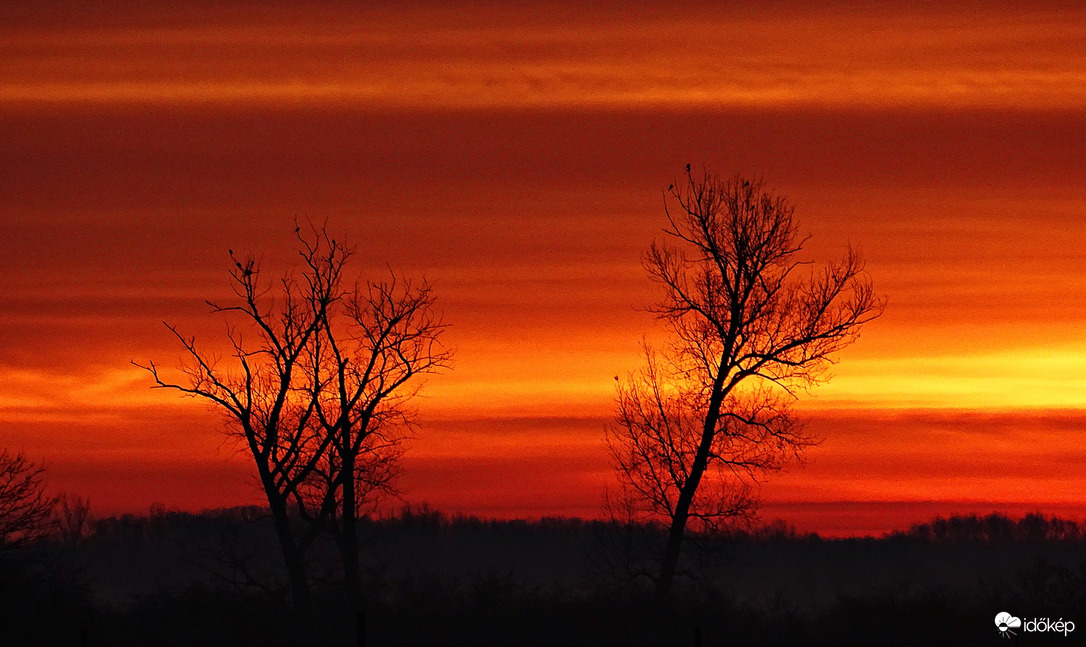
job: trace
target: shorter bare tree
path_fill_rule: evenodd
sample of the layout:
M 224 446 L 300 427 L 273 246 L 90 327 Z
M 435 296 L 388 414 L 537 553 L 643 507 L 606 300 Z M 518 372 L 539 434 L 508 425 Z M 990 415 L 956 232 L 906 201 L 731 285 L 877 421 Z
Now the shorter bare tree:
M 57 499 L 47 494 L 44 479 L 45 468 L 28 460 L 22 453 L 12 453 L 7 450 L 0 450 L 0 550 L 22 547 L 46 536 L 51 530 L 52 515 Z
M 153 362 L 146 365 L 158 388 L 168 388 L 201 399 L 223 412 L 230 431 L 243 441 L 254 459 L 282 548 L 296 609 L 305 617 L 311 604 L 305 553 L 323 532 L 332 535 L 340 550 L 349 602 L 361 627 L 358 522 L 380 494 L 392 492 L 405 432 L 413 418 L 412 400 L 421 384 L 420 378 L 449 366 L 450 353 L 439 341 L 445 327 L 434 307 L 435 295 L 427 282 L 414 283 L 394 273 L 388 281 L 347 280 L 344 274 L 354 250 L 330 236 L 324 228 L 311 226 L 308 232 L 296 227 L 302 270 L 269 284 L 252 257 L 234 260 L 230 276 L 236 299 L 226 304 L 209 303 L 214 312 L 228 317 L 229 362 L 198 346 L 171 326 L 185 353 L 179 376 L 169 378 Z
M 175 327 L 167 325 L 185 351 L 179 375 L 166 377 L 155 363 L 136 364 L 150 373 L 157 388 L 169 388 L 204 401 L 222 413 L 229 433 L 239 438 L 252 456 L 281 547 L 296 612 L 303 618 L 310 613 L 310 589 L 306 569 L 306 552 L 321 530 L 314 526 L 299 527 L 293 515 L 294 493 L 308 481 L 328 450 L 331 440 L 322 434 L 314 414 L 316 403 L 310 396 L 312 371 L 304 364 L 324 320 L 324 312 L 342 295 L 342 274 L 352 252 L 315 225 L 304 231 L 300 226 L 295 228 L 301 262 L 301 272 L 290 272 L 276 281 L 267 281 L 254 257 L 238 258 L 230 251 L 233 266 L 229 275 L 234 297 L 229 303 L 207 302 L 213 312 L 227 317 L 228 362 L 218 354 L 198 347 L 194 338 L 183 336 Z M 330 511 L 304 511 L 299 512 L 321 518 Z

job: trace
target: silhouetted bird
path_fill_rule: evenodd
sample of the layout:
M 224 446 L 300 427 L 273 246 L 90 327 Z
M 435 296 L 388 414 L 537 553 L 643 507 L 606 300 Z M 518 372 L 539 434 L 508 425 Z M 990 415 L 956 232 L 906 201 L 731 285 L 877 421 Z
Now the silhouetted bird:
M 691 170 L 691 166 L 688 162 L 685 166 L 685 169 L 688 174 Z
M 619 381 L 619 377 L 617 375 L 613 377 L 615 381 Z
M 745 180 L 744 179 L 743 186 L 745 188 L 746 188 L 750 186 L 750 182 Z
M 670 191 L 674 189 L 674 185 L 672 183 L 670 186 L 669 184 L 668 190 Z

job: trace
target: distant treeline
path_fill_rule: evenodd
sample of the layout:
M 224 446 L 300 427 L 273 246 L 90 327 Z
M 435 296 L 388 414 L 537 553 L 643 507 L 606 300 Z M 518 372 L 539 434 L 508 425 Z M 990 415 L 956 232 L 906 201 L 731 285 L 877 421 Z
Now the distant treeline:
M 935 543 L 1029 543 L 1054 541 L 1059 542 L 1086 542 L 1086 525 L 1077 522 L 1056 517 L 1046 517 L 1039 513 L 1031 513 L 1017 520 L 1000 514 L 956 516 L 945 518 L 939 517 L 927 523 L 914 524 L 907 532 L 893 534 Z
M 931 543 L 991 543 L 1086 542 L 1086 523 L 1033 512 L 1016 519 L 1003 514 L 994 513 L 986 515 L 969 514 L 935 518 L 928 522 L 912 524 L 908 530 L 891 532 L 876 540 L 918 540 Z M 395 513 L 360 519 L 360 527 L 373 531 L 408 530 L 438 532 L 487 531 L 514 532 L 541 531 L 578 534 L 593 530 L 600 531 L 619 526 L 616 522 L 565 517 L 544 517 L 537 520 L 511 519 L 487 519 L 471 515 L 450 515 L 423 504 L 404 506 Z M 270 516 L 265 508 L 255 505 L 210 509 L 199 512 L 174 511 L 155 504 L 148 515 L 127 514 L 96 520 L 86 533 L 107 537 L 147 531 L 160 532 L 167 527 L 211 525 L 233 522 L 257 522 Z M 781 520 L 775 520 L 750 528 L 738 528 L 717 535 L 715 539 L 741 541 L 836 541 L 811 532 L 799 532 L 794 525 Z M 664 529 L 648 525 L 636 525 L 636 531 L 648 534 L 662 533 Z
M 1016 520 L 1002 515 L 943 517 L 877 538 L 821 538 L 780 521 L 693 541 L 675 599 L 661 607 L 637 569 L 640 550 L 651 559 L 666 533 L 658 527 L 569 518 L 491 520 L 446 514 L 418 505 L 378 518 L 360 519 L 365 595 L 372 645 L 563 645 L 567 647 L 694 645 L 738 645 L 881 646 L 1005 644 L 992 622 L 995 613 L 1070 619 L 1086 629 L 1086 555 L 1080 523 L 1034 513 Z M 0 645 L 178 645 L 288 647 L 301 644 L 342 644 L 343 634 L 336 620 L 344 597 L 333 546 L 319 544 L 312 554 L 316 617 L 304 636 L 291 615 L 285 575 L 270 519 L 263 507 L 251 506 L 190 513 L 155 507 L 146 515 L 121 515 L 90 523 L 83 534 L 59 533 L 33 547 L 0 554 Z

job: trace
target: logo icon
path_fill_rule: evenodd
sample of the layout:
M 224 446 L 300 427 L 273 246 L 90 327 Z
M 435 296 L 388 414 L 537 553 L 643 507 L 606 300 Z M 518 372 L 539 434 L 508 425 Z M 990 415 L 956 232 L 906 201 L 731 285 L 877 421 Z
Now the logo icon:
M 1008 638 L 1017 634 L 1011 629 L 1022 628 L 1022 619 L 1013 616 L 1007 612 L 1000 612 L 995 617 L 995 624 L 1001 636 Z

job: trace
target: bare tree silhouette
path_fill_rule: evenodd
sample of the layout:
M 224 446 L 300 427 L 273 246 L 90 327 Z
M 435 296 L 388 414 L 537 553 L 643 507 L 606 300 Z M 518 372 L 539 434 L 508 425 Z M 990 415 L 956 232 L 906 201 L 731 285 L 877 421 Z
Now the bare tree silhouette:
M 51 529 L 51 516 L 57 498 L 47 495 L 43 476 L 45 468 L 30 461 L 21 453 L 12 453 L 7 450 L 0 450 L 0 550 L 16 548 L 32 543 L 44 537 Z
M 357 522 L 382 494 L 393 492 L 404 435 L 414 419 L 410 402 L 419 389 L 419 376 L 448 367 L 452 355 L 439 341 L 445 327 L 434 309 L 435 296 L 428 283 L 416 284 L 395 274 L 383 282 L 345 281 L 344 270 L 354 251 L 329 236 L 326 229 L 311 226 L 307 233 L 296 227 L 303 264 L 300 276 L 289 274 L 278 282 L 275 292 L 260 281 L 260 269 L 252 258 L 235 262 L 230 279 L 239 302 L 227 306 L 209 302 L 215 312 L 229 316 L 232 366 L 221 368 L 217 357 L 197 349 L 195 341 L 170 328 L 186 352 L 187 360 L 180 369 L 188 379 L 184 384 L 164 380 L 153 362 L 145 366 L 158 386 L 205 399 L 225 413 L 229 427 L 243 439 L 254 458 L 283 549 L 296 609 L 305 616 L 310 598 L 305 561 L 306 552 L 322 531 L 330 534 L 339 546 L 353 622 L 363 624 Z M 356 642 L 365 639 L 361 627 Z
M 155 364 L 139 365 L 150 372 L 157 388 L 169 388 L 202 399 L 224 414 L 229 431 L 242 439 L 252 456 L 266 497 L 286 565 L 295 610 L 303 617 L 309 614 L 310 594 L 304 555 L 321 530 L 315 526 L 301 526 L 292 522 L 291 506 L 297 502 L 293 494 L 312 476 L 331 442 L 316 422 L 316 408 L 307 380 L 312 378 L 305 361 L 324 321 L 324 312 L 342 295 L 343 270 L 352 252 L 315 226 L 305 233 L 296 226 L 302 262 L 301 276 L 292 272 L 267 286 L 253 256 L 241 261 L 230 251 L 234 267 L 230 271 L 230 282 L 237 301 L 224 305 L 207 301 L 213 312 L 227 317 L 231 360 L 227 366 L 217 354 L 199 349 L 194 338 L 184 336 L 173 326 L 166 324 L 186 353 L 179 371 L 187 380 L 176 382 L 164 378 Z M 313 517 L 329 514 L 325 510 L 306 513 Z
M 762 181 L 735 176 L 726 180 L 706 172 L 696 177 L 687 165 L 684 181 L 670 187 L 664 198 L 669 227 L 664 231 L 678 246 L 653 244 L 642 260 L 650 277 L 664 288 L 664 298 L 653 310 L 670 331 L 670 343 L 662 353 L 645 346 L 646 366 L 618 384 L 617 425 L 608 431 L 607 440 L 621 481 L 623 506 L 633 506 L 642 518 L 665 524 L 669 532 L 656 579 L 658 595 L 670 593 L 686 531 L 705 531 L 751 517 L 757 503 L 752 483 L 777 470 L 814 442 L 789 410 L 798 393 L 823 380 L 836 352 L 855 340 L 862 325 L 880 315 L 885 304 L 871 288 L 861 256 L 850 248 L 845 258 L 806 275 L 797 256 L 806 240 L 799 237 L 791 203 L 767 189 Z

